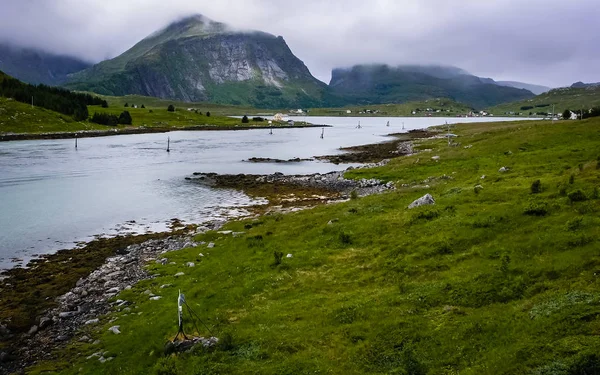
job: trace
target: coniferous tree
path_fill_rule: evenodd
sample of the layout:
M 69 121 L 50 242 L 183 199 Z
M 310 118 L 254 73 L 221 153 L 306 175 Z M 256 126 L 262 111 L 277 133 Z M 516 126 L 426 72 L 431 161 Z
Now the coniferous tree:
M 118 123 L 124 125 L 131 125 L 132 123 L 132 118 L 129 112 L 127 111 L 125 111 L 121 113 L 118 120 Z
M 175 110 L 175 109 L 173 105 L 169 105 L 167 110 L 170 112 L 174 112 Z

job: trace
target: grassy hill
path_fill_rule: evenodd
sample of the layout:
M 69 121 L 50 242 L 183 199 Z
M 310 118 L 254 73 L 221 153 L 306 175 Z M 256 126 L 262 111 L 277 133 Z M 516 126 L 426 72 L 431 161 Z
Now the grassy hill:
M 453 117 L 460 114 L 465 115 L 473 109 L 465 104 L 455 102 L 453 100 L 442 98 L 433 99 L 397 104 L 386 104 L 359 106 L 347 106 L 339 108 L 314 108 L 310 109 L 310 115 L 319 116 L 401 116 L 409 117 L 416 116 L 425 116 L 429 114 L 433 116 L 449 116 Z M 419 109 L 415 116 L 411 113 Z M 346 113 L 349 109 L 352 113 Z M 427 111 L 428 107 L 432 111 Z
M 555 113 L 562 113 L 565 109 L 576 110 L 585 109 L 600 106 L 600 85 L 595 87 L 579 88 L 558 88 L 542 94 L 530 99 L 509 103 L 501 104 L 489 109 L 490 113 L 497 115 L 501 115 L 508 112 L 521 113 L 528 115 L 529 113 L 544 112 L 548 113 L 552 112 L 552 105 L 555 104 Z
M 157 374 L 210 374 L 214 373 L 269 374 L 331 373 L 344 374 L 597 374 L 600 370 L 600 259 L 598 244 L 600 237 L 599 196 L 600 118 L 574 122 L 526 122 L 459 125 L 452 129 L 461 145 L 449 148 L 443 139 L 424 140 L 416 146 L 422 153 L 394 160 L 382 168 L 353 170 L 346 176 L 394 181 L 399 190 L 286 215 L 276 214 L 228 224 L 225 229 L 246 233 L 237 237 L 209 232 L 196 239 L 215 242 L 215 248 L 192 248 L 166 254 L 169 265 L 148 264 L 148 270 L 158 276 L 121 293 L 117 298 L 129 301 L 134 314 L 116 310 L 102 319 L 100 327 L 87 327 L 79 334 L 100 340 L 99 346 L 75 341 L 53 362 L 40 363 L 32 373 Z M 191 353 L 163 357 L 163 343 L 177 333 L 176 302 L 178 289 L 222 343 L 213 351 L 197 350 Z M 428 192 L 437 200 L 435 205 L 408 210 L 407 205 Z M 85 357 L 99 351 L 108 351 L 114 360 L 104 363 Z M 274 250 L 294 255 L 275 265 Z M 152 302 L 144 292 L 148 289 L 164 298 Z M 123 334 L 115 335 L 106 329 L 118 324 Z M 196 262 L 196 268 L 183 267 L 189 261 Z M 185 328 L 191 333 L 196 329 L 189 323 Z M 209 335 L 201 325 L 199 334 Z M 173 277 L 182 270 L 185 276 Z

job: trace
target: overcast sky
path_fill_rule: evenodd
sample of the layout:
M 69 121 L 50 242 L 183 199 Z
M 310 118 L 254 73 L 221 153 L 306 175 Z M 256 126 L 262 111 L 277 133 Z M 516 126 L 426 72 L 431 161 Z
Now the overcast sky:
M 300 58 L 317 78 L 329 82 L 331 68 L 357 64 L 381 62 L 391 64 L 417 63 L 455 65 L 477 75 L 502 80 L 514 80 L 556 87 L 569 85 L 575 81 L 600 82 L 600 50 L 597 39 L 600 34 L 600 0 L 303 0 L 299 1 L 273 0 L 0 0 L 0 40 L 80 57 L 95 62 L 118 55 L 152 32 L 181 17 L 197 13 L 238 28 L 256 29 L 283 36 L 296 56 Z

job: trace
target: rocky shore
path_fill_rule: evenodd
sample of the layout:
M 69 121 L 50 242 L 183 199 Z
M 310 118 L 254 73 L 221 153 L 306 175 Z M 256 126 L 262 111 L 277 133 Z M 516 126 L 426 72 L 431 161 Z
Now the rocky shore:
M 12 334 L 5 325 L 0 325 L 0 340 L 11 343 L 0 350 L 0 375 L 9 374 L 17 372 L 42 360 L 52 359 L 52 352 L 73 340 L 89 342 L 100 347 L 101 342 L 93 337 L 80 333 L 80 329 L 85 326 L 106 323 L 106 314 L 115 308 L 124 311 L 134 311 L 135 307 L 131 302 L 119 300 L 111 301 L 120 291 L 128 289 L 140 281 L 154 277 L 147 272 L 145 265 L 151 262 L 160 262 L 165 253 L 197 245 L 192 238 L 192 234 L 170 236 L 163 239 L 151 239 L 139 244 L 129 245 L 120 254 L 107 258 L 104 264 L 87 276 L 79 279 L 71 290 L 55 299 L 58 305 L 42 314 L 26 334 Z M 199 227 L 195 233 L 219 229 L 224 222 L 215 221 Z M 111 357 L 101 352 L 97 355 L 99 361 L 109 361 Z
M 75 340 L 101 346 L 98 339 L 82 333 L 82 327 L 98 324 L 106 324 L 109 312 L 114 309 L 135 313 L 135 305 L 129 301 L 114 300 L 115 296 L 139 282 L 154 277 L 145 270 L 148 262 L 162 262 L 164 253 L 195 246 L 189 227 L 172 233 L 148 237 L 139 236 L 136 242 L 124 242 L 120 239 L 98 241 L 114 241 L 90 250 L 76 253 L 65 251 L 59 252 L 47 260 L 36 263 L 28 270 L 13 270 L 0 285 L 0 291 L 19 285 L 12 293 L 13 299 L 1 297 L 2 302 L 9 301 L 9 315 L 18 316 L 19 310 L 15 306 L 18 302 L 29 298 L 29 289 L 41 288 L 32 292 L 35 299 L 43 302 L 44 290 L 56 274 L 69 273 L 72 279 L 61 280 L 64 285 L 71 285 L 59 296 L 53 294 L 51 307 L 24 318 L 20 333 L 10 332 L 11 325 L 0 319 L 0 354 L 0 375 L 18 372 L 40 361 L 51 359 L 53 351 Z M 268 198 L 270 207 L 296 209 L 333 202 L 346 200 L 355 196 L 365 196 L 395 189 L 394 183 L 372 179 L 352 180 L 344 178 L 344 170 L 324 174 L 296 175 L 284 175 L 280 173 L 265 175 L 221 175 L 214 173 L 195 173 L 185 180 L 218 188 L 233 188 L 241 190 L 251 196 Z M 355 168 L 371 168 L 386 165 L 391 158 L 414 153 L 412 139 L 431 136 L 427 131 L 418 131 L 384 144 L 360 146 L 349 149 L 350 153 L 321 158 L 329 160 L 358 161 L 372 160 L 376 161 Z M 199 232 L 218 229 L 225 223 L 218 221 L 197 228 Z M 100 351 L 94 355 L 101 361 L 111 361 L 110 353 Z M 82 269 L 79 276 L 71 271 L 71 266 L 80 266 L 81 262 L 89 268 Z M 34 277 L 41 280 L 30 281 Z M 119 327 L 110 327 L 118 331 Z

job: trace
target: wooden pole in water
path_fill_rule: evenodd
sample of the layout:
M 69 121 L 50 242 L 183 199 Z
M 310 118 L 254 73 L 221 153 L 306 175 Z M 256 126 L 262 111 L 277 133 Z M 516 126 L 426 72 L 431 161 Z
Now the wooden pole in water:
M 323 139 L 324 137 L 324 128 L 322 128 L 322 132 L 320 138 Z
M 75 149 L 77 149 L 78 145 L 77 143 L 78 139 L 77 140 L 77 135 L 75 135 Z
M 170 137 L 168 137 L 168 141 L 167 150 L 165 151 L 170 152 Z

